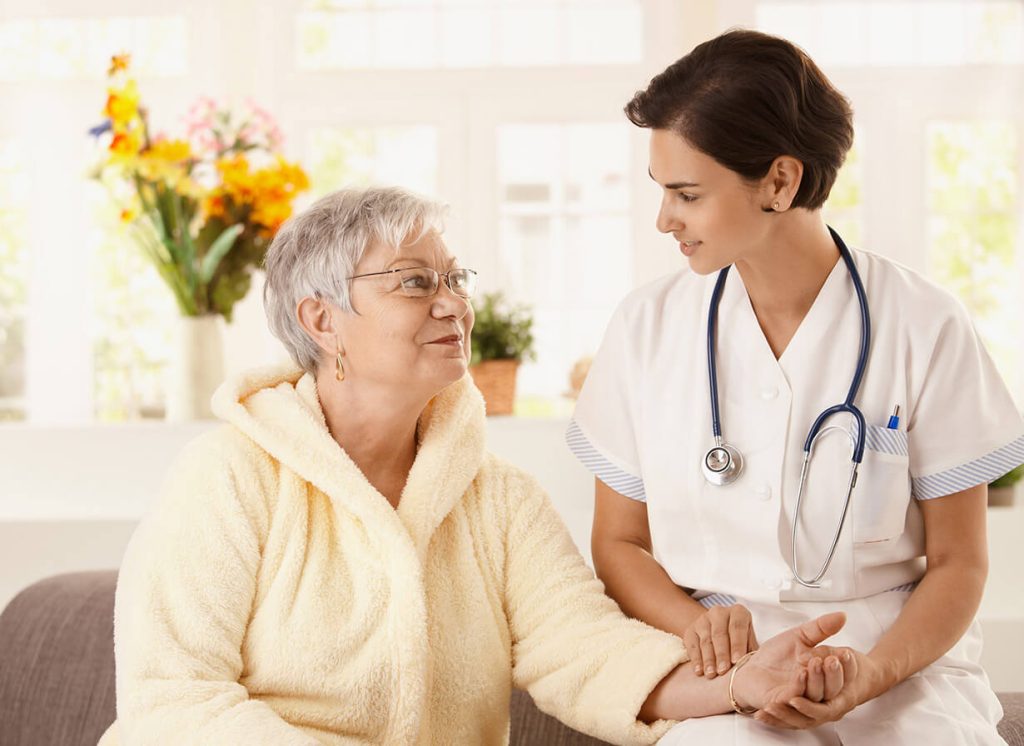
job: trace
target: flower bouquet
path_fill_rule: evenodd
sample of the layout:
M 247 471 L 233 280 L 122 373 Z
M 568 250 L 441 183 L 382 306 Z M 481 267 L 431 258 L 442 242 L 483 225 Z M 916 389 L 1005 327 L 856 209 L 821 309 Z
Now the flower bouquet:
M 186 139 L 152 136 L 136 82 L 130 75 L 128 55 L 113 56 L 103 123 L 89 131 L 105 146 L 94 176 L 106 185 L 121 207 L 121 217 L 172 293 L 183 317 L 219 315 L 231 321 L 233 306 L 249 291 L 252 271 L 262 264 L 267 248 L 279 226 L 290 216 L 295 196 L 309 187 L 308 178 L 301 167 L 284 159 L 280 153 L 281 132 L 268 113 L 249 102 L 241 118 L 207 98 L 200 99 L 188 113 Z

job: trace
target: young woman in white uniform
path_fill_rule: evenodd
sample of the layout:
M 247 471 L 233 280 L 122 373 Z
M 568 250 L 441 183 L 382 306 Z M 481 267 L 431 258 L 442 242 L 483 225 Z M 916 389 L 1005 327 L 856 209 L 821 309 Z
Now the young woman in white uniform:
M 706 42 L 653 79 L 625 108 L 631 121 L 650 130 L 650 176 L 664 191 L 656 228 L 673 236 L 690 267 L 632 292 L 615 312 L 578 402 L 567 441 L 597 478 L 592 550 L 595 566 L 609 593 L 628 614 L 683 637 L 698 672 L 710 677 L 722 674 L 759 640 L 826 611 L 845 610 L 849 621 L 835 642 L 857 650 L 860 675 L 840 697 L 825 703 L 817 692 L 745 717 L 731 714 L 682 722 L 662 740 L 669 744 L 995 744 L 1001 709 L 978 662 L 981 640 L 975 617 L 987 573 L 986 483 L 1024 461 L 1024 423 L 959 301 L 913 272 L 869 251 L 850 249 L 825 225 L 820 211 L 853 139 L 850 105 L 803 52 L 784 40 L 740 30 Z M 823 420 L 812 443 L 807 438 L 819 415 L 835 405 L 845 405 Z M 806 445 L 814 451 L 800 491 Z

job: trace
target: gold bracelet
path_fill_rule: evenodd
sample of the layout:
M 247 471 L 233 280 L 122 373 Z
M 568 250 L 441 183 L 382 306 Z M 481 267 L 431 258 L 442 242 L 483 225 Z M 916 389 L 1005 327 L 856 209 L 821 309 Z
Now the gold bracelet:
M 735 698 L 733 686 L 736 673 L 742 665 L 746 663 L 751 656 L 753 656 L 755 651 L 750 651 L 739 659 L 733 667 L 730 673 L 728 692 L 730 703 L 735 712 L 742 715 L 751 715 L 757 711 L 757 707 L 747 710 L 741 708 Z

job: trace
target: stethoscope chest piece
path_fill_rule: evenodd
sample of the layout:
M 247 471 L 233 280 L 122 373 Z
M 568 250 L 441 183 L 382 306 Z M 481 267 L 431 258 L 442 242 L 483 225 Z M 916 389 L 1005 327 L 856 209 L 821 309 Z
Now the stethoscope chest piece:
M 706 480 L 716 486 L 724 486 L 735 482 L 739 477 L 743 468 L 743 458 L 740 452 L 732 446 L 724 443 L 718 443 L 707 452 L 702 461 L 702 469 Z

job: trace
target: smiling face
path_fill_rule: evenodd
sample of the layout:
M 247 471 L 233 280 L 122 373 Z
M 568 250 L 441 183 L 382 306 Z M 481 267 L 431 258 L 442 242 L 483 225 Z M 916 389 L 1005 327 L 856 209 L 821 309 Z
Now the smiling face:
M 679 244 L 679 249 L 688 259 L 692 270 L 702 275 L 712 273 L 747 256 L 765 243 L 771 225 L 762 209 L 771 203 L 770 178 L 766 177 L 765 183 L 752 185 L 735 172 L 721 165 L 711 157 L 695 148 L 672 130 L 655 129 L 650 132 L 650 176 L 662 187 L 663 193 L 656 224 L 659 231 L 671 234 Z
M 391 273 L 350 280 L 352 305 L 356 312 L 344 313 L 335 307 L 332 314 L 344 353 L 346 381 L 371 381 L 376 384 L 420 389 L 430 396 L 462 377 L 466 371 L 470 354 L 470 337 L 475 315 L 469 300 L 453 293 L 441 276 L 436 294 L 424 297 L 411 297 L 403 292 L 401 274 Z M 365 252 L 354 273 L 360 275 L 398 269 L 426 267 L 442 273 L 459 266 L 436 231 L 430 230 L 416 241 L 404 244 L 398 250 L 376 243 Z M 333 366 L 333 358 L 326 362 Z

